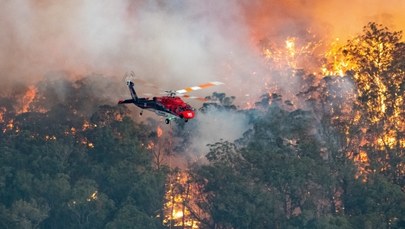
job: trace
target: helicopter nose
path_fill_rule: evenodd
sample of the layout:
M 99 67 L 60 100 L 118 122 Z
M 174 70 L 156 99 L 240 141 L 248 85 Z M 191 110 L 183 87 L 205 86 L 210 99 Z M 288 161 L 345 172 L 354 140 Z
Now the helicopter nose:
M 183 112 L 183 117 L 186 119 L 190 119 L 194 118 L 194 114 L 195 115 L 193 111 L 189 110 Z

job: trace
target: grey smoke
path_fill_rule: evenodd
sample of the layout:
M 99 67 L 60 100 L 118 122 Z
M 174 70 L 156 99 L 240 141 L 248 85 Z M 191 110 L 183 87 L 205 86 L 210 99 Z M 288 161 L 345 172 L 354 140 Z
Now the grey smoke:
M 0 4 L 0 66 L 1 90 L 6 90 L 16 82 L 31 84 L 40 80 L 49 72 L 66 71 L 68 78 L 76 79 L 87 75 L 98 74 L 120 81 L 125 72 L 132 70 L 141 78 L 166 89 L 178 89 L 210 81 L 221 81 L 226 84 L 220 88 L 194 94 L 203 96 L 209 95 L 214 91 L 219 91 L 236 96 L 240 104 L 245 103 L 243 95 L 250 94 L 248 100 L 253 101 L 263 94 L 263 79 L 269 79 L 283 91 L 287 91 L 298 86 L 272 75 L 263 61 L 258 44 L 261 38 L 282 39 L 288 35 L 299 35 L 308 27 L 316 32 L 341 35 L 350 31 L 357 31 L 371 19 L 380 19 L 403 27 L 405 2 L 400 0 L 371 0 L 365 7 L 363 1 L 317 1 L 235 0 L 225 1 L 207 0 L 203 1 L 191 0 L 119 0 L 115 1 L 99 0 L 42 1 L 4 0 Z M 201 123 L 199 131 L 199 141 L 193 142 L 193 147 L 200 150 L 206 143 L 222 139 L 232 141 L 249 128 L 244 117 L 233 114 L 212 112 L 198 117 L 196 121 Z M 111 98 L 112 102 L 128 95 L 124 83 L 119 91 L 111 89 L 101 80 L 93 82 L 96 95 Z M 137 86 L 140 91 L 146 92 L 147 88 Z
M 118 81 L 126 71 L 134 70 L 138 77 L 154 82 L 163 88 L 176 89 L 213 80 L 224 81 L 227 85 L 225 91 L 240 95 L 248 94 L 256 98 L 262 94 L 262 78 L 269 78 L 277 82 L 278 78 L 272 78 L 264 64 L 257 46 L 259 40 L 265 38 L 276 39 L 291 35 L 298 35 L 304 30 L 308 29 L 333 34 L 340 35 L 350 27 L 350 31 L 357 31 L 368 21 L 373 19 L 403 27 L 404 15 L 401 13 L 405 7 L 404 1 L 392 0 L 382 3 L 378 0 L 374 0 L 365 6 L 361 1 L 282 1 L 268 0 L 238 1 L 154 0 L 150 1 L 130 0 L 106 1 L 107 0 L 35 1 L 14 0 L 0 2 L 0 76 L 4 87 L 17 81 L 31 83 L 39 80 L 49 71 L 68 71 L 76 78 L 93 73 L 116 77 Z M 278 87 L 284 87 L 282 81 Z

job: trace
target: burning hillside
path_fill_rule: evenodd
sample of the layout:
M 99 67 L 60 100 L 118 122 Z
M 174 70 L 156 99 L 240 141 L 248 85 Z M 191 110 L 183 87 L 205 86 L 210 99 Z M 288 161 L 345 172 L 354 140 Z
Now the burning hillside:
M 9 228 L 231 228 L 298 228 L 363 227 L 404 228 L 405 179 L 404 150 L 405 146 L 404 99 L 405 65 L 405 46 L 402 38 L 404 1 L 390 0 L 382 4 L 373 0 L 366 6 L 361 2 L 327 1 L 284 1 L 264 0 L 219 2 L 151 1 L 80 2 L 75 0 L 63 3 L 47 1 L 19 2 L 9 1 L 0 8 L 0 24 L 4 30 L 0 36 L 0 74 L 2 80 L 0 98 L 0 227 Z M 116 106 L 116 101 L 129 95 L 120 76 L 128 70 L 134 70 L 139 77 L 162 88 L 176 89 L 202 82 L 222 80 L 227 88 L 210 96 L 211 102 L 193 104 L 198 110 L 196 118 L 186 124 L 178 122 L 166 125 L 152 117 L 137 117 L 134 107 Z M 143 94 L 147 88 L 137 85 Z
M 279 88 L 276 82 L 264 78 L 264 94 L 259 101 L 251 100 L 249 108 L 240 109 L 233 104 L 235 97 L 228 97 L 224 94 L 215 93 L 209 98 L 216 103 L 204 103 L 195 122 L 162 128 L 153 121 L 146 122 L 149 130 L 134 134 L 141 143 L 137 146 L 149 154 L 151 169 L 160 172 L 179 166 L 184 168 L 203 157 L 205 144 L 226 140 L 234 141 L 244 134 L 235 148 L 226 145 L 215 148 L 207 158 L 210 163 L 228 166 L 247 166 L 243 163 L 255 165 L 256 161 L 244 153 L 245 147 L 250 150 L 249 142 L 255 141 L 253 136 L 261 131 L 255 124 L 272 112 L 277 118 L 280 112 L 294 121 L 280 129 L 279 133 L 271 134 L 267 144 L 273 141 L 280 148 L 300 157 L 307 157 L 300 149 L 308 139 L 300 139 L 292 128 L 291 133 L 285 132 L 296 125 L 296 120 L 308 119 L 309 126 L 301 126 L 304 136 L 317 136 L 312 144 L 321 144 L 313 152 L 325 160 L 335 157 L 347 158 L 356 165 L 356 173 L 352 176 L 364 183 L 377 174 L 384 174 L 392 182 L 404 188 L 405 165 L 401 161 L 405 145 L 403 111 L 403 93 L 404 71 L 401 59 L 404 47 L 400 32 L 392 32 L 380 25 L 371 23 L 364 27 L 364 35 L 359 35 L 340 47 L 333 43 L 330 50 L 320 53 L 320 41 L 314 38 L 306 43 L 292 36 L 280 43 L 262 43 L 262 58 L 272 74 L 285 78 L 292 83 L 289 89 Z M 107 137 L 119 142 L 129 136 L 123 125 L 129 125 L 131 111 L 124 107 L 116 107 L 108 96 L 121 87 L 101 76 L 95 75 L 76 80 L 66 80 L 66 76 L 58 79 L 57 74 L 33 85 L 13 87 L 0 101 L 0 123 L 5 150 L 11 147 L 8 143 L 27 136 L 31 144 L 61 144 L 67 142 L 89 156 L 93 154 L 94 160 L 104 161 L 97 152 L 112 148 L 106 145 L 107 140 L 97 135 L 107 130 Z M 217 220 L 212 212 L 213 190 L 209 191 L 210 179 L 202 180 L 198 164 L 191 173 L 175 172 L 166 179 L 166 190 L 158 217 L 163 225 L 176 227 L 195 228 L 210 226 Z M 346 192 L 337 184 L 332 192 L 334 201 L 330 204 L 326 199 L 323 208 L 333 208 L 343 213 L 345 206 L 341 196 Z M 287 197 L 286 203 L 289 207 L 284 209 L 287 217 L 300 216 L 303 207 Z M 97 202 L 107 189 L 93 187 L 86 195 L 87 202 Z M 69 206 L 74 213 L 78 200 L 73 200 Z M 224 133 L 236 127 L 233 135 Z M 313 117 L 301 109 L 311 110 Z M 232 127 L 226 127 L 226 123 L 232 123 Z M 330 147 L 335 147 L 335 153 Z M 308 186 L 309 191 L 314 187 Z

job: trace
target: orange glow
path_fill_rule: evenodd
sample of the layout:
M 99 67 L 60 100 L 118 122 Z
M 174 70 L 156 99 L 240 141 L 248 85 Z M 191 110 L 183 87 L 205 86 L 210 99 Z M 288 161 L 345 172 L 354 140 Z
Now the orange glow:
M 55 141 L 56 140 L 56 136 L 51 135 L 53 136 L 46 135 L 45 138 L 46 141 Z
M 35 87 L 31 86 L 29 86 L 27 91 L 25 93 L 22 99 L 21 104 L 21 109 L 16 112 L 17 114 L 24 113 L 28 112 L 30 108 L 30 105 L 34 99 L 37 93 L 37 89 Z
M 356 179 L 361 178 L 363 182 L 366 182 L 367 180 L 367 176 L 365 176 L 371 172 L 366 169 L 370 164 L 369 163 L 369 159 L 367 153 L 367 152 L 360 150 L 360 152 L 355 156 L 350 153 L 351 157 L 355 163 L 357 167 L 357 171 L 356 176 L 355 174 Z
M 10 119 L 2 130 L 3 133 L 5 133 L 5 132 L 13 130 L 15 126 L 14 125 L 14 121 L 12 118 L 11 121 Z M 19 130 L 18 127 L 17 129 L 16 127 L 15 130 L 18 134 Z
M 98 198 L 98 191 L 96 191 L 92 193 L 87 199 L 88 202 L 97 200 Z
M 155 146 L 156 145 L 152 142 L 150 142 L 148 143 L 146 148 L 149 150 L 153 149 Z
M 82 126 L 82 131 L 84 131 L 90 128 L 91 127 L 90 123 L 86 120 L 85 120 Z
M 163 132 L 163 131 L 158 125 L 157 130 L 157 137 L 160 138 L 162 136 Z
M 340 77 L 348 81 L 349 85 L 353 84 L 353 90 L 348 86 L 346 94 L 331 94 L 330 90 L 323 92 L 326 96 L 336 99 L 339 95 L 344 103 L 335 103 L 325 104 L 331 114 L 331 121 L 341 126 L 342 130 L 347 136 L 346 141 L 350 146 L 346 155 L 354 161 L 358 168 L 358 176 L 370 174 L 369 152 L 362 150 L 356 156 L 352 154 L 360 148 L 381 151 L 379 162 L 383 163 L 387 150 L 397 150 L 405 147 L 405 140 L 400 133 L 404 132 L 405 124 L 402 105 L 404 101 L 403 96 L 391 92 L 399 89 L 404 73 L 400 71 L 396 72 L 390 69 L 391 64 L 394 59 L 393 55 L 396 45 L 388 40 L 380 40 L 371 36 L 365 38 L 361 36 L 352 39 L 345 44 L 336 38 L 329 45 L 325 45 L 323 40 L 319 41 L 311 38 L 304 41 L 301 37 L 290 37 L 285 38 L 283 43 L 275 40 L 261 42 L 263 56 L 272 71 L 278 71 L 278 75 L 287 81 L 294 80 L 296 69 L 302 69 L 306 72 L 313 72 L 313 82 L 318 82 L 325 76 L 329 76 L 333 81 L 338 82 Z M 350 130 L 352 126 L 357 126 L 364 131 L 359 135 L 354 137 Z M 264 83 L 267 90 L 273 92 L 279 89 L 269 81 Z M 282 92 L 283 97 L 290 96 L 289 92 Z M 250 102 L 245 106 L 250 107 L 254 103 Z M 354 50 L 357 54 L 351 54 L 350 49 Z M 364 58 L 360 62 L 358 54 Z M 392 76 L 384 77 L 387 72 Z M 368 63 L 371 67 L 363 66 Z M 320 73 L 319 79 L 316 73 Z M 377 26 L 377 30 L 382 29 Z M 343 122 L 347 126 L 342 126 Z M 400 165 L 397 167 L 405 167 Z M 384 165 L 381 166 L 386 169 Z
M 324 57 L 326 61 L 322 66 L 321 69 L 322 74 L 326 76 L 344 76 L 346 72 L 354 67 L 354 63 L 352 63 L 346 59 L 344 57 L 342 47 L 342 43 L 341 43 L 339 38 L 336 38 L 330 45 L 328 50 L 325 52 Z
M 183 171 L 172 175 L 169 179 L 167 186 L 167 191 L 165 195 L 166 202 L 164 205 L 164 218 L 163 223 L 166 225 L 171 225 L 175 227 L 187 228 L 194 229 L 198 229 L 200 224 L 192 215 L 191 212 L 195 212 L 193 201 L 197 194 L 196 189 L 190 181 L 190 178 L 187 172 Z
M 297 37 L 287 37 L 282 41 L 275 41 L 265 40 L 261 42 L 262 54 L 264 57 L 265 61 L 269 66 L 270 69 L 275 70 L 286 73 L 288 73 L 288 70 L 293 70 L 304 69 L 316 75 L 321 71 L 321 60 L 323 57 L 322 50 L 323 52 L 323 45 L 321 41 L 312 34 L 308 33 L 309 39 L 305 39 Z
M 80 140 L 81 144 L 82 144 L 89 148 L 94 148 L 95 147 L 93 143 L 89 141 L 85 136 L 82 140 L 81 138 L 81 142 Z
M 9 130 L 12 130 L 14 127 L 14 120 L 10 120 L 6 126 Z
M 115 120 L 118 121 L 122 121 L 124 117 L 122 114 L 118 113 L 116 113 L 115 116 Z
M 5 119 L 4 121 L 4 115 L 6 111 L 6 108 L 2 107 L 0 107 L 0 123 L 4 123 Z

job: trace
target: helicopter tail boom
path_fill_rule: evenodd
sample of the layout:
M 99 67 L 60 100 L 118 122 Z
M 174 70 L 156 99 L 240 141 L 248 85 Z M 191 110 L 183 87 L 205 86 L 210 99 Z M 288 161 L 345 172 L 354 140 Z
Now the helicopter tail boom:
M 127 84 L 130 91 L 131 95 L 133 101 L 137 101 L 138 99 L 138 97 L 134 88 L 134 83 L 131 81 L 127 81 Z
M 118 104 L 123 104 L 132 103 L 136 102 L 132 99 L 128 99 L 126 100 L 122 100 L 118 101 Z

